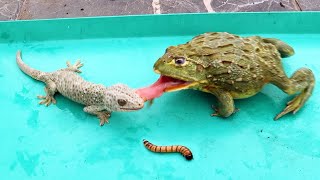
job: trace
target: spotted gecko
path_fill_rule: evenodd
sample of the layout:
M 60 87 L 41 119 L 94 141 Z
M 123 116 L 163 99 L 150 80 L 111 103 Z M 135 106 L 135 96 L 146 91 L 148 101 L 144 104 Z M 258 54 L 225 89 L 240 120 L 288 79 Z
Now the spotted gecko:
M 48 106 L 52 103 L 56 103 L 54 96 L 57 91 L 64 96 L 78 103 L 85 105 L 84 111 L 90 114 L 95 115 L 99 118 L 101 126 L 108 122 L 109 117 L 111 116 L 111 112 L 116 111 L 132 111 L 141 109 L 144 105 L 144 101 L 134 90 L 123 84 L 116 84 L 109 87 L 99 84 L 94 84 L 83 79 L 83 78 L 77 74 L 82 72 L 79 70 L 83 65 L 79 60 L 72 66 L 68 60 L 67 63 L 67 68 L 62 69 L 52 72 L 44 72 L 31 68 L 22 61 L 20 50 L 16 54 L 16 61 L 20 69 L 26 74 L 33 78 L 46 84 L 45 88 L 46 96 L 36 96 L 40 99 L 43 99 L 38 103 Z

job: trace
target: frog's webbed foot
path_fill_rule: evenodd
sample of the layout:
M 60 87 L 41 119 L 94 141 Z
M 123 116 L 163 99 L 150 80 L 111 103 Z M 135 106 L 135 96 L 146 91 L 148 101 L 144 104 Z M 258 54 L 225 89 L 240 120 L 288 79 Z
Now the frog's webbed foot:
M 295 98 L 288 102 L 286 108 L 274 118 L 274 120 L 278 120 L 281 117 L 288 113 L 292 112 L 294 114 L 301 108 L 307 99 L 305 95 L 302 95 L 305 93 L 303 93 L 299 95 L 295 97 Z
M 288 94 L 295 94 L 299 92 L 302 92 L 298 95 L 292 100 L 287 103 L 287 107 L 280 113 L 274 118 L 276 120 L 287 114 L 291 112 L 294 114 L 304 105 L 307 100 L 311 95 L 313 90 L 315 81 L 314 76 L 311 70 L 306 68 L 302 68 L 298 70 L 297 70 L 290 79 L 286 78 L 282 79 L 282 81 L 273 83 L 275 84 Z
M 228 92 L 220 89 L 210 89 L 210 92 L 216 96 L 218 100 L 219 104 L 219 106 L 217 107 L 213 105 L 212 108 L 216 111 L 210 115 L 213 116 L 217 116 L 228 117 L 234 113 L 235 111 L 234 103 L 232 95 Z
M 219 116 L 218 108 L 214 105 L 211 105 L 211 108 L 215 111 L 210 115 L 213 116 Z
M 212 116 L 221 116 L 219 112 L 219 108 L 217 106 L 213 105 L 211 106 L 214 111 L 211 115 Z M 236 113 L 237 112 L 241 110 L 239 108 L 235 108 L 232 114 Z
M 56 85 L 51 81 L 46 82 L 47 85 L 46 86 L 44 89 L 46 93 L 46 95 L 44 96 L 40 95 L 36 96 L 40 99 L 44 99 L 40 101 L 39 104 L 44 104 L 45 106 L 49 106 L 51 103 L 56 104 L 56 99 L 55 101 L 54 95 L 56 91 Z
M 103 112 L 99 112 L 98 115 L 97 115 L 100 121 L 100 126 L 102 126 L 106 123 L 109 123 L 108 119 L 111 117 L 111 113 L 104 111 Z
M 67 69 L 78 73 L 81 73 L 81 70 L 80 69 L 83 65 L 79 59 L 74 65 L 71 65 L 69 61 L 66 62 L 66 63 L 68 67 Z

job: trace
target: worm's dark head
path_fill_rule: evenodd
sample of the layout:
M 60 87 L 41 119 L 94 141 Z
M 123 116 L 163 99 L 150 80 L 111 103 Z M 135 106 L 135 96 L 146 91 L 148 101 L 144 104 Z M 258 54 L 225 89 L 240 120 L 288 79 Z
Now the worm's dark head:
M 193 159 L 193 155 L 191 154 L 187 155 L 184 157 L 188 160 L 192 160 Z

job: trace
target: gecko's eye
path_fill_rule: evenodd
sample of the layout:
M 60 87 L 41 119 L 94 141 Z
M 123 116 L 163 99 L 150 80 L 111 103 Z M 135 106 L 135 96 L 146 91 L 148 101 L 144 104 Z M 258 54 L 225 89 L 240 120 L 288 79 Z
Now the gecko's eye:
M 122 106 L 126 105 L 127 101 L 122 99 L 118 99 L 117 101 L 120 106 Z
M 178 65 L 182 65 L 186 62 L 185 59 L 186 58 L 180 57 L 175 59 L 175 64 Z

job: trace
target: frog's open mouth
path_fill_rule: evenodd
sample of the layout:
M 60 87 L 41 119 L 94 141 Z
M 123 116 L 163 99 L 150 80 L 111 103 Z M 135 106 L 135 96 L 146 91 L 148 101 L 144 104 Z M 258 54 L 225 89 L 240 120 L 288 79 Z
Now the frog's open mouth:
M 166 76 L 162 75 L 161 75 L 159 79 L 153 84 L 150 86 L 143 88 L 141 88 L 136 91 L 141 97 L 145 99 L 145 101 L 151 100 L 155 98 L 159 97 L 165 92 L 178 91 L 176 90 L 186 89 L 194 84 L 194 83 L 181 80 Z

